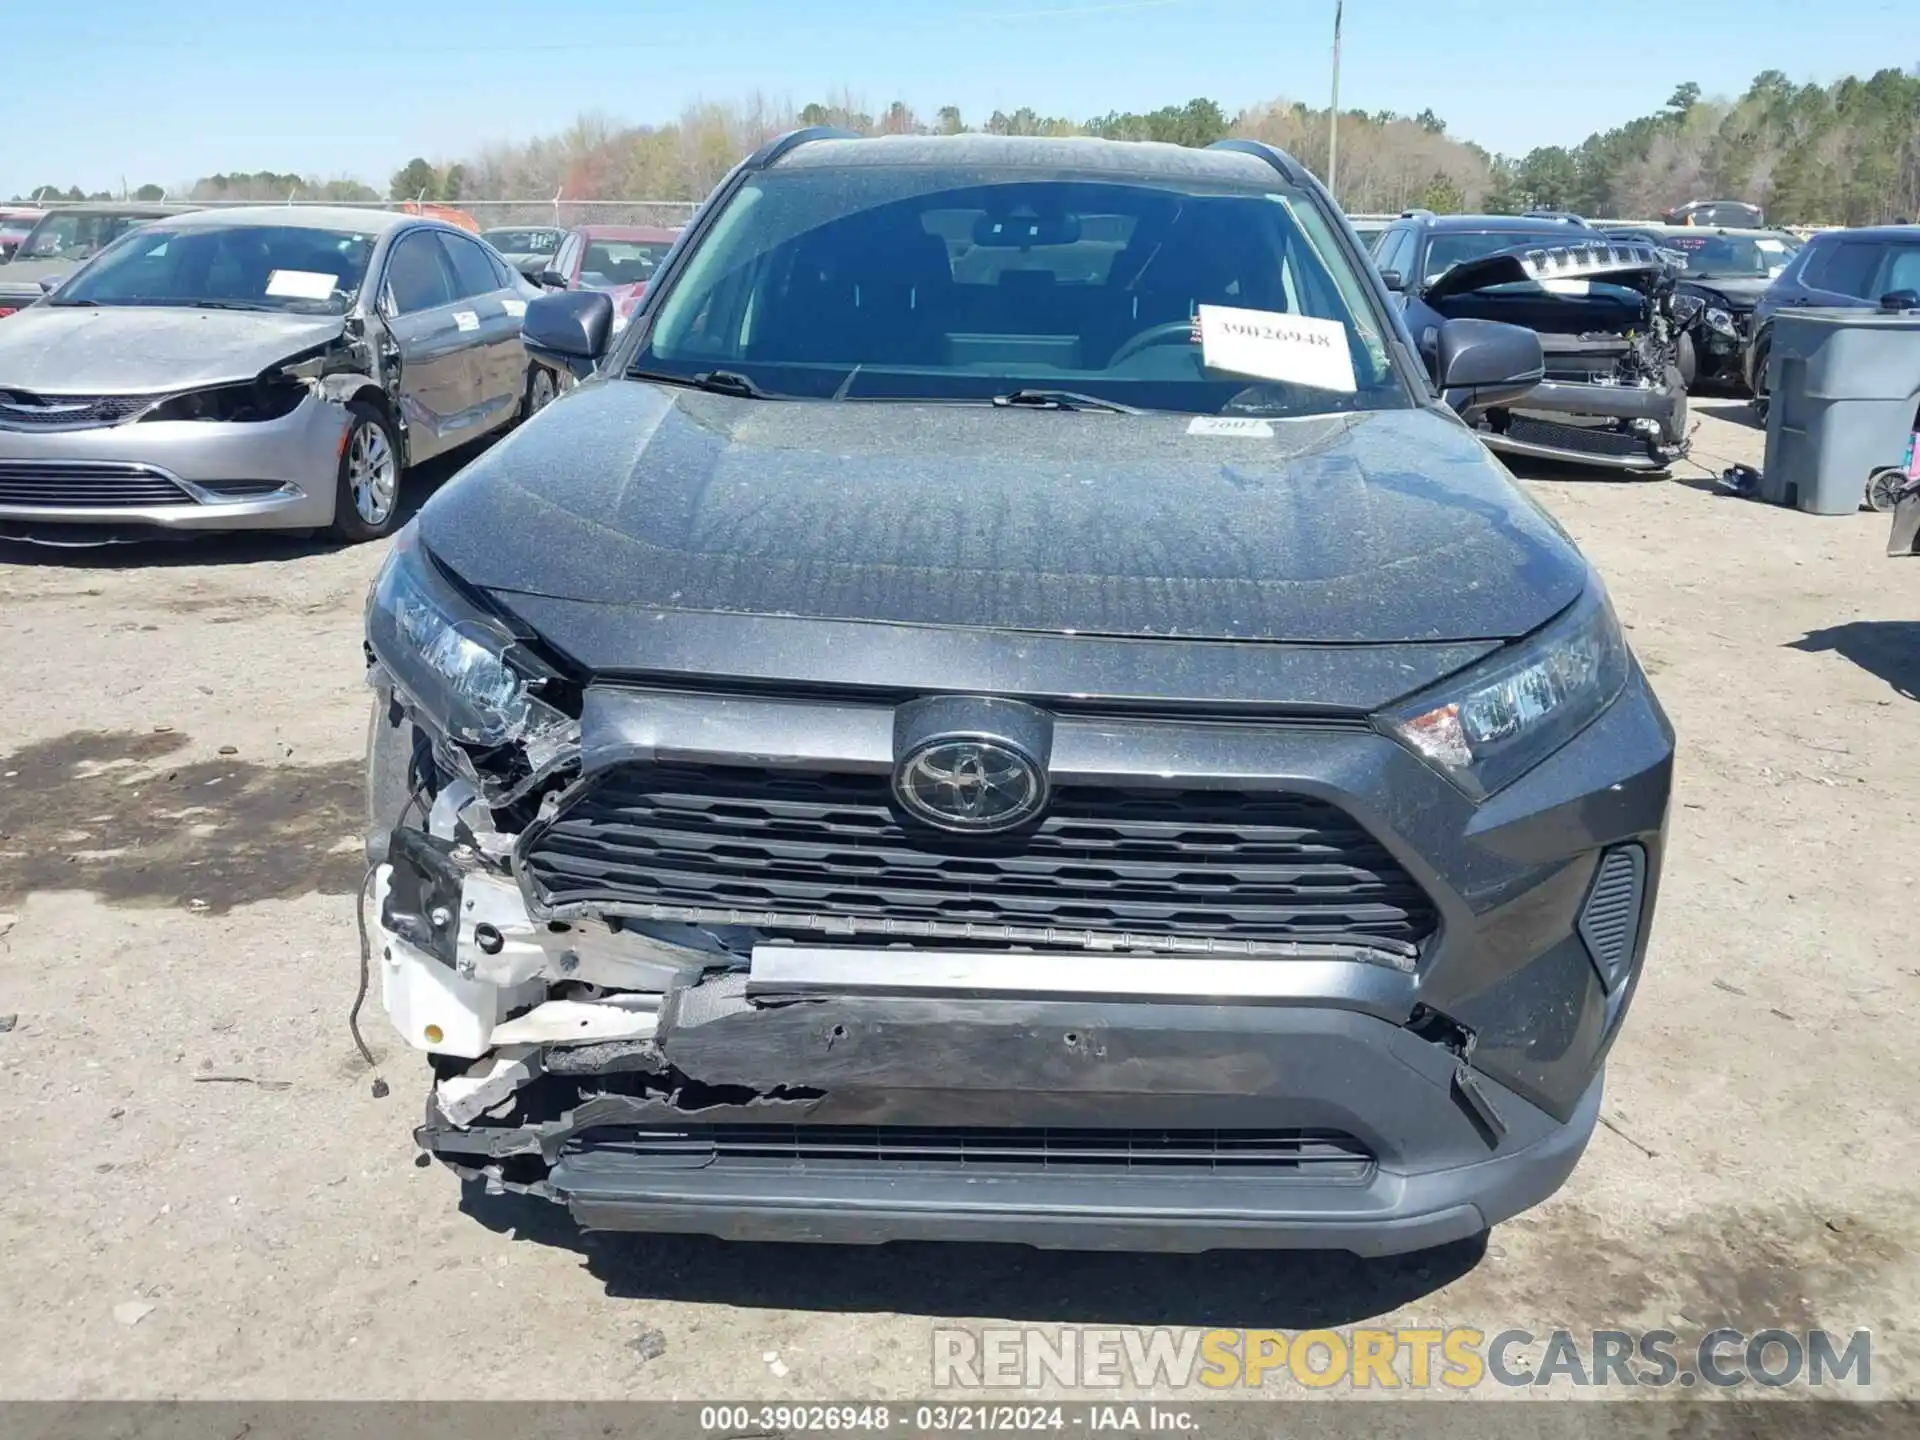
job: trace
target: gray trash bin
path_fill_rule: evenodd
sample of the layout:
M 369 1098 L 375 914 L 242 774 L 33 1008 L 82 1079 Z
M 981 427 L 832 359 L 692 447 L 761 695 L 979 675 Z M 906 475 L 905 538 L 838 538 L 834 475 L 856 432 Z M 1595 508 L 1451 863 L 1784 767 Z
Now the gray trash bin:
M 1886 312 L 1862 309 L 1782 309 L 1774 318 L 1769 374 L 1770 400 L 1760 499 L 1818 514 L 1851 514 L 1861 508 L 1868 480 L 1876 470 L 1900 465 L 1920 411 L 1920 312 Z

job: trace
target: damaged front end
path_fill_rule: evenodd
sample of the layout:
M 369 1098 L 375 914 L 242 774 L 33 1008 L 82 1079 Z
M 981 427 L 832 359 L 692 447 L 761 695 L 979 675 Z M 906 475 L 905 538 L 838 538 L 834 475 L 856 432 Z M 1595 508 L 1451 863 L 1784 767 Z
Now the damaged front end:
M 1051 790 L 1032 832 L 975 838 L 914 829 L 893 803 L 901 756 L 971 723 L 1001 727 L 1042 770 L 1129 735 L 1138 745 L 1187 744 L 1185 726 L 1126 728 L 987 697 L 756 698 L 583 676 L 434 560 L 409 526 L 376 581 L 366 615 L 373 710 L 365 933 L 386 1016 L 435 1076 L 418 1144 L 468 1181 L 561 1203 L 587 1227 L 843 1242 L 998 1239 L 1064 1248 L 1191 1250 L 1281 1245 L 1388 1254 L 1468 1237 L 1553 1193 L 1576 1163 L 1599 1110 L 1598 1066 L 1631 984 L 1603 985 L 1575 925 L 1601 881 L 1556 861 L 1551 896 L 1511 918 L 1510 959 L 1480 951 L 1472 913 L 1454 906 L 1443 930 L 1430 895 L 1352 816 L 1366 797 L 1299 779 L 1292 794 L 1142 790 L 1123 768 Z M 1469 801 L 1395 742 L 1361 725 L 1293 736 L 1347 783 L 1418 789 L 1450 830 L 1467 824 Z M 1483 987 L 1503 963 L 1526 980 L 1476 1020 L 1470 996 L 1432 990 L 1449 936 Z M 1543 996 L 1566 1022 L 1544 1048 L 1529 1026 Z
M 1629 471 L 1662 473 L 1689 453 L 1687 394 L 1678 363 L 1679 341 L 1699 304 L 1674 289 L 1684 261 L 1675 253 L 1637 242 L 1602 241 L 1510 250 L 1457 266 L 1434 281 L 1421 298 L 1432 310 L 1446 317 L 1467 316 L 1523 324 L 1540 335 L 1546 378 L 1521 401 L 1464 415 L 1489 447 L 1501 453 Z

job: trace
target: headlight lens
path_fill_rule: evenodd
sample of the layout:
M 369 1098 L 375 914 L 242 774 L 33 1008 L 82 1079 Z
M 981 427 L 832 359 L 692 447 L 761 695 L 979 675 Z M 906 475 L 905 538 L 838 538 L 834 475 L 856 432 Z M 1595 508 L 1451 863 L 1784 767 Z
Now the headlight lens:
M 1697 295 L 1674 295 L 1671 306 L 1675 321 L 1683 325 L 1688 324 L 1701 312 L 1705 302 Z
M 1727 336 L 1733 336 L 1737 333 L 1732 315 L 1728 310 L 1717 307 L 1708 307 L 1705 312 L 1706 323 L 1710 329 Z
M 143 421 L 206 421 L 228 423 L 247 423 L 271 421 L 292 413 L 308 393 L 306 387 L 296 380 L 276 379 L 206 389 L 175 396 L 161 403 L 141 417 Z
M 1485 798 L 1512 782 L 1570 740 L 1610 705 L 1624 686 L 1629 670 L 1628 650 L 1609 601 L 1597 577 L 1590 577 L 1587 591 L 1575 605 L 1539 633 L 1376 717 L 1376 724 L 1475 799 Z
M 536 707 L 526 675 L 508 662 L 516 640 L 500 621 L 477 609 L 441 578 L 419 544 L 415 525 L 404 528 L 375 582 L 368 601 L 366 627 L 371 648 L 407 695 L 447 738 L 480 748 L 502 745 L 526 732 Z

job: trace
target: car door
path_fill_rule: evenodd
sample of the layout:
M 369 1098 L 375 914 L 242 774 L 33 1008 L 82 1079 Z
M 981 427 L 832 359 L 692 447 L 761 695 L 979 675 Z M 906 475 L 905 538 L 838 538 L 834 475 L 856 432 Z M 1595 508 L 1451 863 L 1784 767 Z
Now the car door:
M 525 305 L 509 286 L 506 266 L 478 241 L 450 230 L 437 234 L 454 274 L 456 294 L 454 320 L 467 346 L 474 369 L 477 411 L 471 428 L 479 434 L 510 422 L 524 393 L 525 363 L 518 336 Z
M 381 294 L 382 312 L 399 354 L 398 398 L 407 427 L 409 460 L 418 462 L 448 449 L 471 435 L 461 430 L 461 422 L 475 407 L 477 385 L 468 338 L 455 320 L 456 288 L 451 266 L 432 227 L 408 229 L 393 242 L 386 263 Z

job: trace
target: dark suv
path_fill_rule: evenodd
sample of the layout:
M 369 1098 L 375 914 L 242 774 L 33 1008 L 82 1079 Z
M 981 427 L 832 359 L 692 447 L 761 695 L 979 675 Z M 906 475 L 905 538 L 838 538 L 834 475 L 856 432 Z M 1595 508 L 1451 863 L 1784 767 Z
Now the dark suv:
M 1742 367 L 1758 413 L 1764 416 L 1767 406 L 1772 317 L 1782 309 L 1804 307 L 1879 308 L 1885 301 L 1901 309 L 1920 302 L 1920 225 L 1896 225 L 1815 233 L 1759 298 L 1754 312 Z
M 1571 213 L 1545 212 L 1524 216 L 1446 215 L 1411 210 L 1375 242 L 1374 256 L 1431 368 L 1435 339 L 1448 319 L 1481 318 L 1524 325 L 1538 332 L 1545 354 L 1544 382 L 1512 404 L 1474 405 L 1462 413 L 1490 447 L 1507 454 L 1632 472 L 1663 473 L 1687 452 L 1687 396 L 1678 362 L 1685 317 L 1675 310 L 1677 259 L 1644 242 L 1614 240 Z
M 421 1144 L 466 1177 L 564 1203 L 588 1226 L 834 1241 L 993 1238 L 1070 1248 L 1342 1247 L 1377 1254 L 1467 1239 L 1559 1188 L 1597 1121 L 1604 1061 L 1637 986 L 1661 867 L 1673 738 L 1591 566 L 1449 409 L 1526 391 L 1541 358 L 1530 332 L 1472 319 L 1439 327 L 1436 386 L 1339 210 L 1296 161 L 1246 141 L 1207 148 L 1002 137 L 860 139 L 801 131 L 743 161 L 702 208 L 617 341 L 608 295 L 564 291 L 529 305 L 525 341 L 585 381 L 443 487 L 398 540 L 369 597 L 371 827 L 364 917 L 388 1018 L 435 1074 Z

